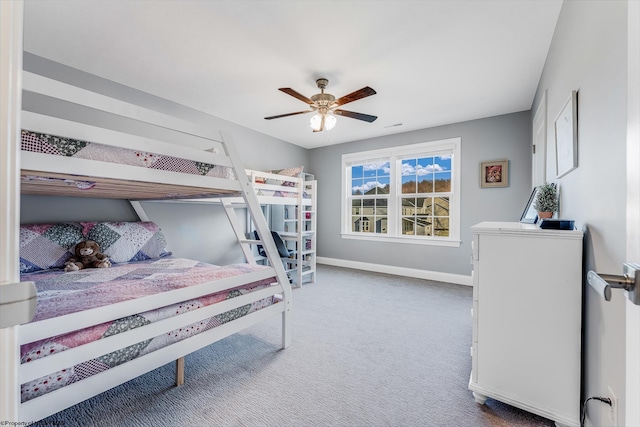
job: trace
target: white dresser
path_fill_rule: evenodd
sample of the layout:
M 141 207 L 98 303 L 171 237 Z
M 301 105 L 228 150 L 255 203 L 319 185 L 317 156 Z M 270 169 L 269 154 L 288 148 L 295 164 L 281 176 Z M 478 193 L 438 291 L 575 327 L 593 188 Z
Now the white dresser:
M 472 371 L 469 386 L 477 402 L 482 404 L 489 397 L 555 421 L 559 425 L 580 426 L 582 267 L 582 231 L 541 230 L 535 225 L 512 222 L 482 222 L 472 227 L 473 239 L 473 320 Z

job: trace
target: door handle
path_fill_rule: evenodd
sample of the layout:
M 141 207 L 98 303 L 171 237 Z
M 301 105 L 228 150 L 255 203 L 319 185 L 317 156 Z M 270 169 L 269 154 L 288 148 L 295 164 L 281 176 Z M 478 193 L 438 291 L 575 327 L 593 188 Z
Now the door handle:
M 587 275 L 587 281 L 595 289 L 609 302 L 611 298 L 611 288 L 627 290 L 629 300 L 636 305 L 640 305 L 640 265 L 633 263 L 624 263 L 623 268 L 623 275 L 600 274 L 590 270 Z

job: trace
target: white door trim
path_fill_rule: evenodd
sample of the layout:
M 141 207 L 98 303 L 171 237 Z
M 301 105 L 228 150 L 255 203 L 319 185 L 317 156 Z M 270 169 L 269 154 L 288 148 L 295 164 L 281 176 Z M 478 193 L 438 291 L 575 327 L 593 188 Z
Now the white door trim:
M 640 77 L 640 22 L 640 3 L 636 0 L 628 0 L 628 80 L 627 159 L 626 171 L 627 179 L 627 233 L 626 256 L 627 262 L 633 262 L 640 263 Z M 640 426 L 640 366 L 640 307 L 627 300 L 626 311 L 626 396 L 625 426 Z
M 0 204 L 5 211 L 0 218 L 0 255 L 0 286 L 18 282 L 20 278 L 18 265 L 19 253 L 20 187 L 20 174 L 19 147 L 21 123 L 23 36 L 23 17 L 24 5 L 22 0 L 0 2 L 0 112 Z M 20 386 L 18 368 L 20 362 L 18 335 L 19 325 L 0 329 L 0 376 L 2 380 L 0 384 L 0 421 L 19 421 Z

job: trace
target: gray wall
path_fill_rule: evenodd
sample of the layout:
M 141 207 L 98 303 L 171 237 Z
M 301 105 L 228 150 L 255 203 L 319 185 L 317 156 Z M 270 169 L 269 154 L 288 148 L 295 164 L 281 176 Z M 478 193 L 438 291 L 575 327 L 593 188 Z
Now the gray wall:
M 318 255 L 323 257 L 456 274 L 470 275 L 471 234 L 470 227 L 481 221 L 518 221 L 531 192 L 531 116 L 529 111 L 517 113 L 443 126 L 315 149 L 311 151 L 310 162 L 313 166 L 318 185 Z M 341 161 L 342 154 L 443 139 L 461 137 L 461 244 L 459 248 L 342 239 L 340 235 Z M 510 180 L 508 188 L 480 188 L 480 161 L 504 159 L 509 159 Z
M 215 130 L 229 132 L 240 153 L 245 169 L 268 170 L 302 165 L 308 170 L 308 150 L 256 132 L 235 124 L 136 90 L 25 52 L 24 59 L 24 70 L 50 77 L 128 101 L 134 101 L 153 109 L 192 121 Z M 214 205 L 161 204 L 144 202 L 143 206 L 151 219 L 160 225 L 166 235 L 171 249 L 175 255 L 218 264 L 227 264 L 233 262 L 242 262 L 243 258 L 236 239 L 222 208 Z M 114 200 L 33 196 L 23 196 L 21 204 L 21 223 L 38 223 L 69 220 L 137 220 L 137 216 L 127 201 Z M 26 92 L 23 101 L 24 110 L 77 119 L 87 122 L 97 121 L 119 129 L 139 130 L 138 123 L 97 115 L 64 102 L 53 102 Z
M 572 90 L 578 90 L 578 168 L 558 180 L 561 191 L 561 216 L 575 219 L 579 225 L 585 228 L 585 271 L 592 269 L 602 272 L 619 273 L 625 260 L 626 153 L 627 11 L 626 1 L 564 1 L 532 110 L 537 108 L 543 91 L 547 89 L 548 121 L 548 142 L 547 175 L 551 181 L 556 176 L 553 122 Z M 585 396 L 608 396 L 607 387 L 611 386 L 620 401 L 618 425 L 624 425 L 625 363 L 625 303 L 622 291 L 614 291 L 612 301 L 607 303 L 588 285 L 585 289 L 584 359 L 585 363 Z M 592 425 L 610 426 L 605 405 L 590 404 L 588 412 Z

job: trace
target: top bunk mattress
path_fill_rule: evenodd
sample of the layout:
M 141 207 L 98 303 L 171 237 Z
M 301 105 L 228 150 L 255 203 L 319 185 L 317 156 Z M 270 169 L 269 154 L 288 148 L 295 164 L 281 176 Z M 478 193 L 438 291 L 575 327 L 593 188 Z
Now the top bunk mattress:
M 21 134 L 21 151 L 77 159 L 103 162 L 182 174 L 194 175 L 232 180 L 236 179 L 231 167 L 210 164 L 189 159 L 160 154 L 42 133 L 23 130 Z M 23 169 L 21 175 L 21 185 L 23 194 L 44 195 L 62 195 L 140 199 L 176 198 L 187 197 L 205 197 L 212 194 L 211 188 L 199 187 L 195 186 L 190 188 L 179 185 L 152 183 L 134 182 L 130 179 L 117 180 L 78 175 Z M 216 190 L 216 194 L 222 193 Z

